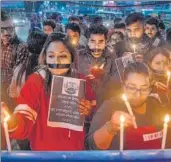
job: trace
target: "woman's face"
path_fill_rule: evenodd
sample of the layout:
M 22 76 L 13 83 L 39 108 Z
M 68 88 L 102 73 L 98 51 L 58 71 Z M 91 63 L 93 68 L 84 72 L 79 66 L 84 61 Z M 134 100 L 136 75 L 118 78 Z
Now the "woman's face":
M 166 56 L 165 56 L 160 53 L 154 57 L 151 62 L 151 65 L 150 65 L 152 69 L 156 71 L 157 72 L 161 73 L 165 73 L 167 70 L 169 65 L 169 61 Z
M 66 47 L 63 43 L 59 41 L 54 41 L 56 42 L 51 42 L 48 47 L 46 53 L 46 62 L 49 68 L 50 72 L 54 75 L 65 75 L 68 71 L 70 67 L 71 63 L 71 55 L 67 48 Z

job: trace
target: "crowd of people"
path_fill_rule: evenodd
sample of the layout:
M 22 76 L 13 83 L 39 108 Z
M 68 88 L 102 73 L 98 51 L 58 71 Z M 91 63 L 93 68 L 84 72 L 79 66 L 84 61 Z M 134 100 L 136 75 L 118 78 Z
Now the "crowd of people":
M 145 16 L 141 13 L 135 12 L 128 15 L 125 20 L 118 18 L 114 18 L 114 25 L 112 29 L 108 29 L 103 25 L 103 21 L 97 16 L 91 24 L 87 27 L 88 15 L 83 18 L 72 16 L 68 18 L 68 23 L 65 27 L 56 19 L 55 15 L 43 21 L 43 28 L 32 27 L 28 37 L 27 42 L 22 42 L 16 34 L 13 19 L 2 9 L 1 14 L 1 102 L 1 122 L 5 120 L 6 114 L 10 114 L 10 118 L 8 122 L 9 133 L 13 150 L 54 151 L 104 150 L 119 150 L 120 124 L 120 116 L 124 116 L 125 120 L 124 149 L 128 150 L 151 149 L 161 149 L 162 136 L 157 135 L 162 131 L 165 114 L 171 115 L 171 29 L 166 29 L 164 23 L 158 18 L 150 16 Z M 85 116 L 84 127 L 84 131 L 77 131 L 70 129 L 48 126 L 47 121 L 52 81 L 53 75 L 84 79 L 86 82 L 86 96 L 78 101 L 78 110 L 81 116 Z M 124 64 L 123 70 L 118 68 L 117 60 L 122 60 L 131 56 L 136 58 Z M 171 148 L 171 123 L 169 121 L 166 148 Z M 133 111 L 133 115 L 129 113 L 125 103 L 121 97 L 124 93 Z M 3 125 L 2 126 L 2 149 L 6 148 Z M 96 73 L 92 73 L 92 69 L 96 67 Z M 137 128 L 133 127 L 136 121 Z M 144 139 L 144 134 L 148 137 Z

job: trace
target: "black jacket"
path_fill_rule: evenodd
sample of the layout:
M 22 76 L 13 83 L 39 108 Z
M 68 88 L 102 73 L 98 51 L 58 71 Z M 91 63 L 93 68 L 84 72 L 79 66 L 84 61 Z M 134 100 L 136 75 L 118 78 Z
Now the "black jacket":
M 128 39 L 125 40 L 117 43 L 114 48 L 115 48 L 115 50 L 117 57 L 121 57 L 127 54 L 128 53 L 133 53 L 134 51 L 133 47 L 131 46 L 133 45 L 132 42 Z M 145 35 L 144 35 L 142 39 L 139 43 L 136 44 L 136 53 L 144 55 L 145 54 L 151 49 L 151 42 L 149 38 Z

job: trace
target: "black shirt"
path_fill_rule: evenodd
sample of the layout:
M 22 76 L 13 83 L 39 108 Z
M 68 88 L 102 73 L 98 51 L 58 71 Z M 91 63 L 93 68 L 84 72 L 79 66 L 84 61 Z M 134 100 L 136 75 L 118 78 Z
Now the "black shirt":
M 115 48 L 115 50 L 117 57 L 121 57 L 127 55 L 129 53 L 134 53 L 134 50 L 132 46 L 134 44 L 128 39 L 117 43 L 114 48 Z M 144 36 L 140 42 L 135 44 L 136 46 L 136 53 L 144 55 L 151 49 L 151 42 L 149 38 L 146 37 L 148 36 Z

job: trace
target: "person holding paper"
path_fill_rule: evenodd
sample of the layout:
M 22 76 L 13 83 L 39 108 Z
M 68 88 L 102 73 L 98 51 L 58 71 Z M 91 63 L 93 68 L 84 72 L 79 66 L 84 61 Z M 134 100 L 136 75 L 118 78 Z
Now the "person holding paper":
M 22 88 L 20 94 L 18 98 L 18 105 L 15 109 L 13 115 L 11 115 L 11 120 L 8 121 L 10 137 L 17 139 L 22 139 L 29 138 L 30 142 L 31 149 L 35 151 L 59 151 L 80 150 L 84 150 L 84 131 L 76 131 L 64 128 L 51 127 L 47 125 L 48 113 L 49 102 L 50 98 L 51 86 L 52 75 L 63 76 L 77 78 L 83 77 L 81 75 L 76 73 L 72 66 L 75 58 L 73 57 L 75 56 L 74 51 L 66 41 L 65 35 L 61 33 L 52 33 L 47 39 L 40 55 L 39 62 L 39 66 L 35 72 L 29 76 L 25 84 Z M 90 86 L 86 81 L 86 99 L 80 99 L 78 109 L 81 115 L 89 115 L 92 107 L 92 101 L 94 100 L 94 96 Z M 2 113 L 6 112 L 10 113 L 7 107 L 4 103 L 1 103 L 1 116 L 2 122 L 4 118 Z
M 124 143 L 124 149 L 130 150 L 147 149 L 160 149 L 161 147 L 162 135 L 163 121 L 165 114 L 171 114 L 169 107 L 165 107 L 161 106 L 158 100 L 154 97 L 150 97 L 151 87 L 151 79 L 149 70 L 147 66 L 143 63 L 138 62 L 134 62 L 128 64 L 124 71 L 123 77 L 124 81 L 122 87 L 122 92 L 126 95 L 128 104 L 126 106 L 125 101 L 126 100 L 122 100 L 122 95 L 117 96 L 117 94 L 111 99 L 103 103 L 94 116 L 92 122 L 89 133 L 86 137 L 86 148 L 90 150 L 115 150 L 119 149 L 120 136 L 119 132 L 120 126 L 120 117 L 122 114 L 125 118 L 124 126 L 125 124 Z M 171 148 L 171 142 L 170 138 L 171 132 L 171 126 L 169 126 L 167 138 L 167 144 L 166 148 Z M 128 110 L 127 106 L 129 103 L 132 110 L 132 114 Z M 132 127 L 136 122 L 137 128 Z

